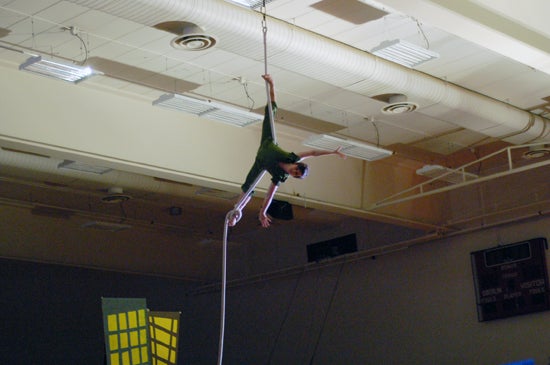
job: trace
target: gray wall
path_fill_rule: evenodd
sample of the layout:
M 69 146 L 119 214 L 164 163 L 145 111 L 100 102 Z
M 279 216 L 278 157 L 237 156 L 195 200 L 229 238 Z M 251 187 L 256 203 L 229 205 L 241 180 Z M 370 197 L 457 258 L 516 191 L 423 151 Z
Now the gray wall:
M 542 312 L 487 322 L 478 322 L 470 252 L 533 238 L 550 236 L 550 219 L 539 219 L 531 222 L 506 226 L 440 240 L 376 258 L 362 260 L 306 272 L 292 276 L 230 289 L 228 294 L 225 354 L 225 364 L 436 364 L 459 365 L 470 364 L 497 365 L 532 358 L 537 365 L 547 365 L 550 357 L 550 312 Z M 218 292 L 192 297 L 193 307 L 214 301 Z M 215 353 L 202 353 L 202 359 L 210 359 L 206 362 L 193 358 L 190 364 L 215 363 Z M 210 327 L 209 318 L 204 327 Z
M 473 251 L 532 238 L 550 236 L 550 219 L 542 219 L 440 240 L 382 256 L 304 271 L 297 274 L 228 288 L 224 364 L 446 364 L 450 365 L 479 364 L 498 365 L 517 360 L 534 359 L 537 365 L 546 365 L 550 356 L 550 311 L 487 322 L 478 323 L 469 253 Z M 180 364 L 216 364 L 219 328 L 219 291 L 195 292 L 184 282 L 172 280 L 0 259 L 0 302 L 2 306 L 0 337 L 0 364 L 102 364 L 104 351 L 100 296 L 145 297 L 151 310 L 182 311 Z

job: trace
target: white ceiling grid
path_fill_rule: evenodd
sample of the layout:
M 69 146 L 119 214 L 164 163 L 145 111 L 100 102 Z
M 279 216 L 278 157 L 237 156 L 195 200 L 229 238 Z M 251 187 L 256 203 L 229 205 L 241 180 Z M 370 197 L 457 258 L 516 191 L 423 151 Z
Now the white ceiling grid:
M 100 57 L 202 85 L 192 91 L 196 94 L 248 107 L 253 105 L 239 79 L 244 81 L 256 94 L 263 87 L 256 77 L 262 70 L 261 24 L 257 24 L 257 32 L 251 32 L 247 26 L 235 20 L 250 18 L 241 16 L 242 8 L 234 9 L 221 2 L 210 2 L 208 6 L 231 10 L 223 22 L 233 22 L 240 37 L 227 38 L 223 31 L 224 23 L 218 28 L 220 44 L 213 49 L 198 53 L 173 50 L 168 44 L 173 35 L 153 28 L 149 25 L 160 19 L 166 20 L 167 9 L 158 8 L 152 12 L 145 7 L 128 7 L 126 3 L 113 3 L 101 10 L 124 12 L 128 18 L 124 19 L 76 4 L 92 4 L 101 2 L 85 1 L 51 1 L 39 3 L 28 1 L 11 1 L 9 10 L 1 11 L 4 20 L 7 13 L 18 24 L 6 39 L 14 43 L 23 41 L 25 47 L 42 47 L 41 39 L 53 53 L 78 60 L 82 58 L 82 45 L 67 32 L 57 29 L 60 25 L 77 27 L 86 43 L 90 57 Z M 358 65 L 331 68 L 341 62 L 342 55 L 328 38 L 318 37 L 312 33 L 302 41 L 303 33 L 292 27 L 284 28 L 268 19 L 268 49 L 270 68 L 277 77 L 279 100 L 285 109 L 342 126 L 341 134 L 370 141 L 376 139 L 380 144 L 410 143 L 455 130 L 457 126 L 448 122 L 461 118 L 461 125 L 496 136 L 511 132 L 501 126 L 491 132 L 486 129 L 497 127 L 488 121 L 483 125 L 477 115 L 470 120 L 462 114 L 415 96 L 420 108 L 416 113 L 403 116 L 383 116 L 379 111 L 383 104 L 352 92 L 373 96 L 381 94 L 411 91 L 400 89 L 398 80 L 405 80 L 404 74 L 387 71 L 384 75 L 384 82 L 377 83 L 372 78 L 358 81 L 354 72 L 346 73 L 344 69 L 357 70 L 365 68 L 360 60 Z M 359 26 L 311 7 L 318 1 L 273 1 L 268 6 L 268 16 L 281 19 L 295 25 L 351 45 L 362 52 L 388 38 L 402 38 L 419 44 L 428 43 L 441 54 L 441 58 L 418 68 L 444 79 L 480 91 L 497 99 L 526 106 L 528 90 L 533 90 L 533 84 L 540 84 L 539 93 L 543 98 L 546 82 L 539 75 L 526 67 L 499 57 L 495 54 L 402 14 L 391 14 Z M 123 81 L 97 80 L 146 95 L 151 93 L 146 87 L 125 85 Z M 289 32 L 294 43 L 292 50 L 286 49 L 291 44 L 278 43 L 285 37 L 269 38 L 272 31 Z M 320 65 L 312 68 L 308 49 L 326 49 L 318 56 Z M 376 120 L 379 135 L 373 136 L 369 118 Z M 523 79 L 527 72 L 530 84 L 515 82 L 514 77 Z M 515 68 L 519 71 L 504 79 L 503 72 Z M 510 81 L 520 85 L 516 88 L 505 87 Z M 255 96 L 254 108 L 264 102 Z M 133 17 L 148 24 L 141 25 L 129 19 Z M 292 71 L 275 65 L 292 65 Z M 421 90 L 427 89 L 421 84 L 415 86 Z M 24 18 L 19 12 L 34 16 Z M 387 83 L 387 79 L 393 77 L 396 81 Z M 348 55 L 354 55 L 354 51 L 350 49 Z M 323 70 L 321 75 L 313 70 Z M 315 82 L 312 78 L 326 80 Z

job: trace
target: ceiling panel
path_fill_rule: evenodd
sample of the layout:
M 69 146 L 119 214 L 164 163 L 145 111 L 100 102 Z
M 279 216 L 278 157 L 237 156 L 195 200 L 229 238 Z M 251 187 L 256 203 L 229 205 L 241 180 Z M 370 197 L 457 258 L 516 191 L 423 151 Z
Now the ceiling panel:
M 457 126 L 450 123 L 435 119 L 420 112 L 412 112 L 410 113 L 406 113 L 394 115 L 382 115 L 374 119 L 386 124 L 406 130 L 404 131 L 412 132 L 426 136 L 431 136 L 438 135 L 457 128 Z
M 66 26 L 75 26 L 79 28 L 86 33 L 91 33 L 98 34 L 99 30 L 103 28 L 112 22 L 118 19 L 112 15 L 100 11 L 94 10 L 86 10 L 86 11 L 70 19 L 70 24 L 66 24 Z
M 495 90 L 490 94 L 495 98 L 517 106 L 521 108 L 529 108 L 542 102 L 542 98 L 549 95 L 548 85 L 550 78 L 548 75 L 536 70 L 521 66 L 522 71 L 512 72 L 509 77 L 495 80 L 491 83 L 479 87 L 480 93 L 488 93 L 488 90 Z M 541 100 L 535 104 L 530 104 L 538 98 L 539 96 Z M 514 85 L 514 88 L 508 88 L 509 85 Z
M 14 21 L 12 26 L 7 24 L 3 27 L 9 26 L 10 33 L 2 39 L 9 42 L 17 43 L 28 40 L 32 40 L 34 34 L 35 39 L 40 33 L 48 31 L 53 28 L 51 23 L 29 18 L 27 17 L 21 18 L 17 17 L 13 18 L 11 16 L 9 22 Z M 44 45 L 51 48 L 49 44 Z M 27 42 L 32 46 L 32 42 Z
M 151 71 L 159 71 L 163 68 L 159 68 L 162 63 L 162 59 L 156 54 L 151 53 L 147 50 L 137 48 L 133 48 L 129 51 L 124 53 L 117 57 L 117 62 L 145 69 L 151 69 L 147 68 L 147 64 L 155 68 Z M 154 61 L 156 61 L 156 65 L 154 67 L 152 63 Z
M 311 8 L 308 8 L 303 10 L 301 14 L 294 14 L 292 21 L 295 25 L 308 29 L 315 29 L 322 28 L 329 31 L 339 26 L 347 26 L 337 19 L 327 14 L 315 10 Z
M 128 34 L 131 34 L 138 30 L 143 28 L 143 25 L 138 24 L 134 22 L 124 19 L 118 18 L 114 18 L 113 20 L 107 23 L 103 26 L 93 31 L 93 34 L 99 37 L 103 37 L 110 40 L 116 40 Z
M 87 9 L 78 5 L 71 3 L 63 1 L 59 1 L 52 5 L 53 6 L 45 7 L 41 11 L 35 14 L 38 18 L 42 18 L 47 19 L 53 23 L 62 26 L 70 26 L 73 24 L 66 24 L 71 23 L 71 19 L 84 13 L 88 10 Z M 41 4 L 43 3 L 39 2 Z
M 107 42 L 89 50 L 91 56 L 98 57 L 102 57 L 116 60 L 120 57 L 125 54 L 133 51 L 135 47 L 133 47 L 116 42 Z
M 43 9 L 47 9 L 53 6 L 57 3 L 59 3 L 59 0 L 46 0 L 37 2 L 32 0 L 18 0 L 16 1 L 4 1 L 5 5 L 9 5 L 9 8 L 26 14 L 36 14 L 43 10 Z
M 134 60 L 133 64 L 141 69 L 147 70 L 155 72 L 162 73 L 167 70 L 167 66 L 166 57 L 148 51 L 140 50 L 131 52 L 129 53 L 137 52 L 136 54 L 132 55 L 127 54 L 121 57 L 117 62 L 125 62 L 121 61 L 126 57 L 130 59 L 132 57 Z M 141 53 L 141 58 L 135 57 Z
M 25 14 L 19 13 L 13 10 L 9 9 L 1 8 L 0 11 L 0 20 L 3 28 L 11 28 L 15 24 L 28 17 Z
M 302 15 L 311 11 L 310 5 L 320 0 L 306 0 L 302 1 L 284 0 L 275 0 L 270 2 L 267 6 L 267 13 L 271 16 L 280 19 L 291 21 L 295 16 Z
M 118 38 L 117 37 L 117 41 L 128 45 L 133 46 L 138 48 L 151 43 L 158 40 L 166 38 L 166 32 L 162 31 L 146 26 L 141 26 L 143 27 L 134 30 Z M 164 45 L 168 48 L 169 46 L 169 42 Z
M 340 108 L 343 113 L 358 114 L 363 117 L 367 117 L 373 115 L 373 110 L 376 111 L 380 110 L 385 103 L 348 91 L 343 89 L 332 89 L 324 93 L 315 95 L 315 99 L 325 104 L 334 106 Z

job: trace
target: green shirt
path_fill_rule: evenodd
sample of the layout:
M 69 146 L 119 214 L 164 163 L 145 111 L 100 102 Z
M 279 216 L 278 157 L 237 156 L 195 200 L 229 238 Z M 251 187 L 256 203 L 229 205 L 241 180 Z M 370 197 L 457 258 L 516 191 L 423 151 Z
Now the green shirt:
M 263 170 L 267 170 L 273 178 L 271 180 L 274 185 L 278 185 L 282 182 L 285 182 L 289 175 L 279 165 L 279 163 L 295 163 L 301 160 L 299 156 L 292 152 L 288 152 L 279 147 L 274 141 L 271 129 L 270 120 L 267 105 L 263 123 L 261 143 L 256 156 L 254 163 L 247 176 L 245 182 L 241 187 L 243 192 L 247 192 L 251 185 L 257 177 Z M 278 107 L 273 101 L 272 106 L 274 116 Z

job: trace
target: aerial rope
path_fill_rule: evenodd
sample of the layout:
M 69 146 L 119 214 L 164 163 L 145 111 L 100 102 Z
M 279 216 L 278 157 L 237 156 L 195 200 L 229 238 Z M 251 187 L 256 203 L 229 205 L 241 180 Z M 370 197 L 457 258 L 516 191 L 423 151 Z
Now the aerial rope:
M 263 170 L 258 175 L 245 194 L 243 194 L 232 210 L 227 213 L 225 217 L 223 236 L 222 261 L 221 294 L 221 304 L 220 327 L 219 341 L 218 358 L 217 364 L 222 365 L 223 356 L 225 325 L 226 298 L 227 278 L 227 242 L 229 222 L 232 220 L 239 221 L 242 215 L 241 211 L 245 206 L 254 190 L 267 171 Z M 267 51 L 267 38 L 266 1 L 264 0 L 261 8 L 262 18 L 263 48 L 264 46 L 264 74 L 268 76 Z M 269 115 L 270 125 L 274 141 L 276 144 L 276 135 L 274 127 L 274 120 L 269 85 L 266 79 L 267 106 Z
M 264 0 L 263 5 L 261 11 L 263 16 L 262 23 L 263 40 L 264 58 L 264 75 L 268 75 L 267 52 L 267 32 L 266 9 L 265 0 Z M 267 102 L 268 110 L 270 121 L 270 125 L 272 133 L 274 143 L 277 144 L 277 139 L 275 131 L 274 122 L 273 112 L 272 107 L 272 99 L 271 101 L 269 86 L 266 79 L 265 85 L 266 83 Z

